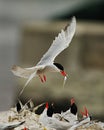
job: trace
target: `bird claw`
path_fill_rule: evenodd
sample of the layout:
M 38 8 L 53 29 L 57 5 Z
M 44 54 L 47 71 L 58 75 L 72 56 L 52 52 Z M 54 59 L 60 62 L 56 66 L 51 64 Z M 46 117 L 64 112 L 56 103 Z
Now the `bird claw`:
M 41 78 L 40 78 L 42 83 L 45 81 Z
M 46 83 L 46 77 L 47 76 L 43 75 L 43 78 Z
M 42 83 L 46 82 L 46 76 L 44 74 L 42 78 L 39 74 L 40 79 Z

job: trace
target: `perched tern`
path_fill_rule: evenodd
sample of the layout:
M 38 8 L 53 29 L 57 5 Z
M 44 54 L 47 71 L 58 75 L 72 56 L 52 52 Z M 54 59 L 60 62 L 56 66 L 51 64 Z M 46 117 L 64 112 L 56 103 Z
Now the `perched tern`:
M 76 27 L 76 19 L 77 18 L 73 17 L 70 26 L 69 24 L 65 27 L 66 28 L 61 30 L 61 31 L 55 39 L 49 49 L 43 56 L 39 62 L 38 61 L 37 65 L 29 68 L 22 68 L 16 65 L 13 65 L 12 70 L 13 74 L 20 77 L 26 78 L 28 79 L 24 87 L 25 88 L 32 78 L 36 77 L 37 75 L 43 83 L 44 81 L 45 83 L 46 79 L 45 73 L 48 72 L 59 72 L 65 77 L 67 77 L 67 75 L 65 71 L 64 72 L 64 67 L 60 64 L 59 63 L 55 63 L 54 61 L 57 56 L 58 55 L 65 49 L 68 47 L 75 33 Z
M 71 103 L 70 109 L 69 109 L 66 111 L 62 113 L 61 114 L 62 118 L 63 118 L 73 124 L 74 123 L 78 121 L 77 112 L 78 114 L 78 109 L 76 104 L 75 103 L 75 99 L 73 98 L 72 97 L 70 101 Z
M 71 114 L 76 115 L 77 115 L 78 109 L 76 103 L 75 105 L 75 100 L 76 99 L 72 98 L 70 100 L 70 108 L 66 111 L 61 113 L 62 116 L 64 117 Z
M 78 111 L 77 106 L 75 103 L 74 97 L 73 99 L 72 97 L 70 101 L 71 103 L 70 108 L 66 111 L 65 112 L 61 112 L 61 114 L 57 113 L 52 115 L 54 116 L 53 117 L 58 119 L 59 120 L 67 121 L 68 122 L 73 125 L 74 123 L 75 125 L 78 121 L 78 116 L 77 115 Z
M 82 120 L 81 120 L 71 127 L 69 130 L 75 130 L 80 127 L 83 126 L 85 128 L 91 125 L 91 123 L 90 125 L 91 121 L 90 123 L 91 119 L 88 112 L 87 108 L 85 106 L 84 111 L 84 112 L 81 111 L 82 116 L 83 116 Z
M 50 103 L 52 104 L 48 107 L 47 113 L 48 117 L 52 117 L 54 113 L 54 103 Z
M 72 125 L 68 122 L 66 122 L 60 121 L 53 117 L 47 115 L 48 108 L 49 108 L 48 102 L 47 101 L 46 106 L 39 118 L 39 122 L 46 127 L 53 128 L 57 130 L 65 130 L 69 129 Z

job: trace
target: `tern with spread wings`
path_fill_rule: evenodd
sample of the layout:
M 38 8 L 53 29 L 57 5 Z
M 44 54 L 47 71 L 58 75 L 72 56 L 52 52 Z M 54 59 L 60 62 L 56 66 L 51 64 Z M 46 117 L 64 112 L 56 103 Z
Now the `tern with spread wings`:
M 55 59 L 57 55 L 61 53 L 64 49 L 68 47 L 75 33 L 76 27 L 76 19 L 77 18 L 73 17 L 70 25 L 68 24 L 63 31 L 63 28 L 61 31 L 55 39 L 49 49 L 43 56 L 39 62 L 38 62 L 36 66 L 28 68 L 22 68 L 16 65 L 13 65 L 12 70 L 13 74 L 20 77 L 26 78 L 28 79 L 25 85 L 26 87 L 27 85 L 34 77 L 39 76 L 40 80 L 43 82 L 47 81 L 46 80 L 45 72 L 60 72 L 65 78 L 67 75 L 64 70 L 64 68 L 61 64 L 57 63 L 54 62 Z

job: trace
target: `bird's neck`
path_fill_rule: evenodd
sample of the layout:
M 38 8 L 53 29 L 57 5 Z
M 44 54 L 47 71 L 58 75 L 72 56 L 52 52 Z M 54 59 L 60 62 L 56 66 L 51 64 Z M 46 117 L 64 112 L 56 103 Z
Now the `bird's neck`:
M 71 109 L 70 110 L 72 114 L 76 115 L 77 113 L 77 107 L 75 103 L 74 102 L 71 106 Z

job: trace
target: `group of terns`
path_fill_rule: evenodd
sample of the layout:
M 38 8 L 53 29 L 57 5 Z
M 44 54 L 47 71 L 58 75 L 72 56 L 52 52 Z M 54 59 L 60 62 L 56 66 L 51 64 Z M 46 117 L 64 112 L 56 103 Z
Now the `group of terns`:
M 19 77 L 26 78 L 27 80 L 27 81 L 24 86 L 21 92 L 20 91 L 20 95 L 21 95 L 25 88 L 32 79 L 37 76 L 40 78 L 41 82 L 46 82 L 47 79 L 45 74 L 47 73 L 45 72 L 59 72 L 62 76 L 66 77 L 64 78 L 65 80 L 63 81 L 66 81 L 68 75 L 65 71 L 63 66 L 59 63 L 54 62 L 55 58 L 65 49 L 68 47 L 71 42 L 72 39 L 75 33 L 76 27 L 76 18 L 74 17 L 72 17 L 72 20 L 70 24 L 69 24 L 63 29 L 61 31 L 55 39 L 52 44 L 48 50 L 43 56 L 40 60 L 35 66 L 28 68 L 23 68 L 16 65 L 13 65 L 11 70 L 13 73 L 15 75 Z
M 65 111 L 58 112 L 54 112 L 55 108 L 56 108 L 54 103 L 53 102 L 51 103 L 45 102 L 47 103 L 43 103 L 37 106 L 35 106 L 32 100 L 29 100 L 24 106 L 20 100 L 16 103 L 15 107 L 11 109 L 11 112 L 7 114 L 6 118 L 10 120 L 8 121 L 10 122 L 0 123 L 0 130 L 74 130 L 85 129 L 85 130 L 93 128 L 96 130 L 101 129 L 99 130 L 104 130 L 104 123 L 100 122 L 96 120 L 92 120 L 92 118 L 89 113 L 87 108 L 85 107 L 84 106 L 84 111 L 80 111 L 80 114 L 74 98 L 71 98 L 70 101 L 70 107 Z M 41 106 L 43 110 L 42 111 L 40 114 L 37 114 L 37 109 L 38 111 Z M 82 114 L 81 115 L 81 116 L 78 115 Z
M 75 101 L 74 98 L 71 98 L 70 104 L 71 104 L 69 109 L 67 111 L 63 112 L 63 111 L 60 113 L 54 113 L 53 103 L 50 107 L 48 103 L 49 102 L 47 102 L 44 110 L 40 116 L 39 118 L 39 122 L 43 124 L 45 127 L 54 128 L 56 130 L 74 130 L 79 127 L 83 125 L 85 125 L 85 127 L 86 129 L 86 126 L 90 126 L 91 124 L 91 117 L 89 115 L 88 111 L 86 107 L 84 107 L 84 112 L 81 111 L 82 117 L 83 118 L 79 120 L 78 115 L 78 109 L 76 103 L 75 105 Z
M 35 107 L 33 102 L 30 100 L 24 105 L 22 104 L 20 100 L 19 101 L 16 105 L 14 110 L 13 108 L 13 110 L 14 114 L 9 114 L 9 116 L 14 115 L 10 118 L 12 119 L 9 123 L 0 123 L 0 130 L 12 130 L 16 128 L 16 130 L 32 130 L 34 129 L 31 129 L 31 124 L 35 130 L 36 125 L 38 124 L 37 130 L 40 129 L 40 126 L 45 129 L 41 129 L 43 130 L 74 130 L 79 127 L 84 125 L 84 129 L 85 128 L 91 125 L 92 125 L 90 116 L 89 115 L 88 111 L 86 107 L 84 108 L 84 112 L 81 111 L 82 117 L 83 118 L 79 119 L 78 114 L 78 109 L 74 98 L 71 98 L 70 103 L 70 107 L 65 111 L 64 112 L 62 111 L 59 113 L 55 113 L 54 110 L 55 108 L 54 103 L 50 104 L 50 106 L 48 102 L 44 103 L 41 104 Z M 42 107 L 43 105 L 43 110 L 39 116 L 36 111 L 39 107 Z M 15 123 L 14 120 L 17 120 Z M 8 118 L 7 116 L 6 118 Z M 12 121 L 13 120 L 13 123 Z

